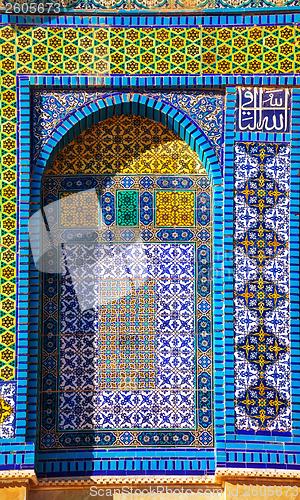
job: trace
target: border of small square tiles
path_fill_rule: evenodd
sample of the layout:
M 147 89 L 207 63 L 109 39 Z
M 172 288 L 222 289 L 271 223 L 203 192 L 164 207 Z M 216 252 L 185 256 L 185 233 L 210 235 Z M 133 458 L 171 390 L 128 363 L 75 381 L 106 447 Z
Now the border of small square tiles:
M 162 475 L 190 475 L 191 473 L 197 475 L 213 475 L 215 471 L 215 465 L 214 451 L 208 450 L 199 457 L 199 449 L 194 453 L 187 451 L 179 454 L 171 450 L 165 450 L 163 454 L 158 452 L 158 450 L 145 450 L 141 453 L 124 452 L 116 449 L 113 455 L 109 450 L 105 455 L 96 451 L 92 453 L 84 453 L 72 454 L 72 461 L 65 452 L 60 456 L 56 454 L 44 456 L 38 456 L 37 473 L 39 477 L 57 477 L 85 475 L 153 475 L 159 474 Z
M 50 85 L 54 88 L 59 87 L 67 88 L 90 87 L 101 87 L 105 90 L 111 89 L 140 91 L 137 89 L 142 89 L 146 91 L 164 88 L 169 90 L 173 88 L 177 90 L 196 90 L 200 88 L 222 88 L 239 85 L 242 86 L 287 86 L 291 87 L 300 86 L 300 75 L 276 75 L 270 76 L 254 74 L 256 75 L 204 75 L 200 76 L 170 75 L 106 75 L 102 76 L 92 75 L 64 75 L 30 74 L 17 77 L 20 78 L 28 78 L 31 86 L 35 86 L 39 88 Z
M 30 247 L 28 237 L 24 233 L 28 233 L 29 205 L 30 195 L 32 182 L 30 174 L 30 138 L 31 132 L 30 128 L 31 124 L 30 115 L 30 98 L 28 80 L 17 80 L 17 85 L 19 96 L 20 111 L 19 148 L 19 174 L 20 182 L 19 217 L 20 236 L 19 243 L 20 275 L 19 273 L 20 295 L 20 321 L 18 328 L 24 338 L 24 345 L 26 340 L 26 347 L 28 350 L 28 358 L 26 379 L 24 373 L 24 384 L 27 383 L 27 408 L 26 423 L 24 426 L 24 433 L 26 441 L 35 442 L 35 436 L 30 432 L 32 419 L 33 414 L 36 420 L 37 407 L 36 403 L 28 393 L 31 387 L 35 385 L 36 379 L 32 379 L 32 372 L 31 367 L 37 365 L 38 360 L 37 337 L 33 339 L 32 332 L 34 328 L 38 323 L 38 310 L 35 311 L 32 307 L 32 296 L 29 296 L 29 280 L 30 274 L 26 268 L 28 264 L 28 256 L 30 253 Z M 31 294 L 34 294 L 34 298 L 38 296 L 38 273 L 36 278 L 36 283 L 32 284 Z
M 264 75 L 247 76 L 217 75 L 207 75 L 204 77 L 184 77 L 180 76 L 164 77 L 122 77 L 118 76 L 111 78 L 107 78 L 84 76 L 75 77 L 65 75 L 63 85 L 68 85 L 72 81 L 74 86 L 91 84 L 92 81 L 103 84 L 122 85 L 130 87 L 141 88 L 148 86 L 161 87 L 162 84 L 168 87 L 176 86 L 192 88 L 197 88 L 198 85 L 221 85 L 227 82 L 248 85 L 254 84 L 277 85 L 295 84 L 300 83 L 300 77 L 288 75 L 284 76 L 268 77 Z M 262 467 L 262 460 L 266 466 L 274 466 L 274 462 L 281 467 L 287 467 L 292 464 L 300 464 L 300 454 L 292 453 L 284 455 L 278 452 L 278 440 L 273 444 L 266 442 L 266 437 L 260 436 L 257 443 L 251 443 L 247 438 L 244 442 L 228 443 L 228 448 L 235 448 L 242 451 L 232 451 L 225 453 L 225 443 L 223 447 L 217 446 L 217 454 L 219 465 L 226 459 L 226 465 L 230 465 L 247 467 L 247 463 L 253 466 L 252 462 L 257 463 L 257 467 Z M 57 85 L 57 76 L 41 77 L 40 76 L 30 77 L 30 82 L 33 78 L 33 84 L 44 85 L 44 78 L 52 79 L 54 85 Z M 292 444 L 285 444 L 286 451 L 296 452 L 298 448 Z M 261 450 L 263 445 L 268 452 L 264 453 L 260 453 L 252 450 Z M 16 449 L 16 445 L 11 445 L 7 444 L 7 449 Z M 204 465 L 205 459 L 202 462 L 197 460 L 197 467 Z M 222 408 L 219 415 L 224 417 Z M 64 466 L 62 475 L 66 474 Z M 149 450 L 149 454 L 153 454 L 153 450 Z M 252 451 L 244 452 L 245 448 Z M 83 456 L 77 458 L 83 461 Z M 220 445 L 222 433 L 220 431 Z M 241 441 L 240 434 L 237 441 Z M 169 461 L 165 466 L 171 465 Z M 124 465 L 124 471 L 126 474 L 126 468 Z M 172 450 L 172 454 L 177 452 Z M 50 464 L 50 468 L 55 467 Z M 53 456 L 54 464 L 56 461 Z M 12 468 L 9 464 L 7 467 Z M 144 469 L 142 473 L 146 473 Z
M 236 88 L 229 86 L 226 89 L 225 112 L 225 133 L 224 156 L 224 252 L 225 256 L 224 265 L 224 297 L 225 301 L 224 320 L 225 327 L 224 331 L 225 341 L 225 371 L 226 383 L 225 396 L 226 400 L 225 404 L 226 412 L 225 422 L 226 428 L 226 441 L 228 434 L 234 432 L 234 334 L 233 327 L 234 299 L 233 292 L 234 288 L 233 265 L 234 214 L 234 140 L 235 118 L 236 94 Z
M 300 22 L 300 7 L 298 7 L 283 14 L 281 9 L 272 8 L 272 14 L 269 14 L 270 10 L 266 9 L 265 13 L 258 12 L 254 13 L 250 11 L 245 14 L 245 9 L 232 13 L 216 12 L 209 15 L 196 15 L 193 13 L 188 14 L 176 12 L 173 13 L 169 12 L 164 15 L 160 12 L 131 11 L 121 12 L 115 15 L 106 11 L 99 12 L 99 15 L 95 15 L 95 11 L 90 13 L 70 12 L 65 12 L 61 15 L 29 16 L 9 14 L 4 13 L 0 14 L 0 24 L 31 25 L 49 26 L 102 27 L 126 27 L 130 26 L 141 27 L 163 27 L 170 26 L 174 27 L 211 26 L 225 26 L 229 27 L 236 26 L 262 26 L 275 25 L 296 24 Z

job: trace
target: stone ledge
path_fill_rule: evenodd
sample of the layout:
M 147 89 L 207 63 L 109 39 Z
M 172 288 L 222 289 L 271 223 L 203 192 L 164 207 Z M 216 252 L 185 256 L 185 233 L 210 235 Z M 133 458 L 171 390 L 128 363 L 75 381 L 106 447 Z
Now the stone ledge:
M 265 480 L 279 480 L 300 481 L 300 470 L 267 469 L 253 468 L 249 469 L 233 468 L 216 468 L 216 475 L 198 475 L 190 476 L 174 475 L 170 476 L 154 475 L 148 476 L 133 475 L 123 476 L 101 476 L 69 478 L 37 479 L 35 471 L 31 470 L 16 471 L 12 470 L 4 471 L 0 471 L 0 487 L 10 484 L 28 484 L 31 490 L 63 489 L 86 488 L 92 486 L 100 486 L 105 488 L 131 486 L 137 488 L 141 486 L 154 486 L 162 485 L 188 487 L 202 485 L 215 485 L 221 486 L 227 481 L 246 481 L 250 482 L 254 479 L 262 481 Z
M 0 487 L 10 484 L 29 484 L 29 482 L 32 487 L 38 484 L 38 480 L 36 474 L 34 470 L 6 470 L 4 471 L 0 471 Z
M 73 488 L 85 488 L 93 485 L 105 488 L 129 486 L 136 487 L 151 485 L 185 486 L 212 485 L 223 485 L 227 480 L 232 481 L 259 479 L 287 480 L 300 481 L 300 470 L 265 469 L 255 468 L 248 469 L 234 468 L 217 468 L 215 475 L 206 475 L 184 476 L 180 475 L 164 476 L 160 475 L 142 476 L 138 475 L 118 476 L 95 476 L 87 478 L 81 477 L 76 479 L 70 478 L 66 478 L 40 479 L 33 489 Z
M 74 479 L 70 478 L 62 479 L 40 479 L 34 489 L 62 488 L 76 488 L 80 487 L 85 488 L 93 485 L 96 486 L 101 486 L 105 488 L 129 486 L 137 487 L 142 486 L 152 485 L 189 486 L 194 485 L 196 486 L 205 484 L 210 485 L 215 484 L 215 476 L 211 475 L 195 476 L 161 476 L 155 475 L 147 476 L 133 475 L 127 476 L 95 476 L 87 478 L 82 478 Z
M 274 479 L 287 479 L 300 480 L 300 470 L 273 469 L 249 468 L 217 468 L 216 470 L 215 477 L 223 482 L 227 479 L 233 480 L 258 478 L 267 479 L 267 478 Z

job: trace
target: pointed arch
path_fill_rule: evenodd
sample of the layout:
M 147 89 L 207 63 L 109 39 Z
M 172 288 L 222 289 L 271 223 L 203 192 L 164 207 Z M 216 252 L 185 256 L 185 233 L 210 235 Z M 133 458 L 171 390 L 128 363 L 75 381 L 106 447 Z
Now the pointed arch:
M 189 145 L 198 156 L 206 170 L 213 188 L 214 236 L 213 263 L 214 282 L 213 286 L 214 304 L 214 316 L 216 320 L 214 324 L 214 350 L 216 355 L 219 351 L 219 356 L 224 354 L 220 349 L 222 333 L 222 303 L 223 299 L 221 295 L 223 284 L 222 267 L 223 269 L 221 254 L 223 246 L 222 238 L 223 234 L 222 218 L 223 208 L 223 184 L 219 162 L 209 142 L 199 127 L 193 123 L 189 117 L 170 105 L 141 94 L 129 93 L 107 97 L 100 99 L 82 107 L 60 123 L 44 145 L 37 161 L 33 168 L 34 187 L 31 199 L 33 211 L 39 208 L 40 197 L 36 195 L 40 188 L 43 175 L 47 167 L 58 153 L 77 136 L 86 129 L 112 116 L 129 115 L 144 116 L 160 123 L 176 134 Z M 31 278 L 36 279 L 36 272 L 32 271 Z M 220 398 L 216 392 L 214 397 Z M 220 344 L 216 350 L 216 344 Z M 215 398 L 215 406 L 217 402 Z
M 44 144 L 34 168 L 35 180 L 41 178 L 47 166 L 61 149 L 87 128 L 115 115 L 126 115 L 131 114 L 139 116 L 144 116 L 160 123 L 176 134 L 188 144 L 192 150 L 196 152 L 208 175 L 211 183 L 214 189 L 222 184 L 221 168 L 218 159 L 213 150 L 211 145 L 199 127 L 191 121 L 189 117 L 171 105 L 147 96 L 135 93 L 126 93 L 99 99 L 82 107 L 81 109 L 74 112 L 59 125 L 48 140 Z

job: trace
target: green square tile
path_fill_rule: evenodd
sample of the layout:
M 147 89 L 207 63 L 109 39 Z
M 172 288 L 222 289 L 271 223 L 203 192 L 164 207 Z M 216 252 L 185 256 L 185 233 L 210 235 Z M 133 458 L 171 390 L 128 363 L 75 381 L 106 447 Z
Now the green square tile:
M 123 191 L 117 191 L 117 226 L 138 226 L 138 191 L 132 190 L 125 190 Z

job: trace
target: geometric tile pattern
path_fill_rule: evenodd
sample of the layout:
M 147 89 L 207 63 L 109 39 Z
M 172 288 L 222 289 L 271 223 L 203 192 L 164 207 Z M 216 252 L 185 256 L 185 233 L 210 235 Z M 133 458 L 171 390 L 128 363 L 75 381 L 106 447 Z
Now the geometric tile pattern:
M 79 258 L 85 263 L 83 277 L 77 279 L 68 266 L 73 278 L 67 273 L 62 277 L 60 287 L 60 336 L 57 332 L 58 293 L 52 291 L 52 279 L 44 281 L 44 353 L 43 366 L 45 387 L 53 388 L 53 397 L 56 393 L 53 383 L 59 369 L 59 418 L 58 423 L 60 431 L 82 430 L 82 447 L 86 442 L 87 432 L 98 430 L 99 445 L 113 445 L 116 440 L 121 445 L 122 429 L 130 429 L 133 444 L 146 445 L 149 441 L 149 435 L 136 432 L 132 429 L 146 429 L 152 440 L 155 429 L 177 429 L 180 445 L 195 444 L 205 430 L 211 437 L 211 340 L 210 293 L 208 287 L 203 295 L 197 294 L 201 307 L 196 310 L 195 298 L 196 277 L 194 273 L 195 261 L 195 243 L 165 243 L 123 244 L 77 244 L 72 245 L 66 244 L 64 248 L 69 261 L 74 262 Z M 49 446 L 49 432 L 51 429 L 51 447 L 55 447 L 59 434 L 54 433 L 55 409 L 51 393 L 43 394 L 43 410 L 44 420 L 42 445 Z M 202 267 L 198 267 L 198 280 L 205 285 L 209 263 L 203 254 L 203 247 L 208 250 L 207 244 L 199 247 Z M 179 429 L 195 428 L 196 403 L 195 398 L 195 384 L 196 372 L 199 379 L 198 406 L 198 428 L 193 434 L 180 434 Z M 75 298 L 82 293 L 84 300 L 81 312 Z M 153 444 L 164 445 L 163 435 L 158 434 L 159 442 L 154 440 Z M 103 434 L 103 429 L 120 429 L 112 434 Z M 195 366 L 195 345 L 197 345 L 198 366 Z M 64 447 L 73 446 L 73 441 L 64 441 Z M 112 259 L 117 259 L 117 269 L 112 263 Z M 202 295 L 205 296 L 206 308 L 203 303 Z M 112 275 L 112 269 L 116 269 L 116 275 Z
M 16 55 L 17 73 L 54 73 L 58 74 L 67 73 L 106 73 L 109 68 L 108 64 L 109 46 L 109 34 L 107 30 L 79 27 L 73 28 L 51 27 L 47 28 L 43 27 L 18 27 L 16 33 L 17 57 Z
M 137 389 L 155 389 L 155 380 L 157 360 L 157 342 L 154 319 L 156 294 L 154 280 L 138 281 L 137 279 L 132 287 L 128 281 L 116 280 L 106 280 L 100 282 L 100 299 L 104 298 L 105 302 L 100 309 L 99 314 L 99 386 L 102 391 L 114 389 L 126 390 Z
M 236 220 L 235 249 L 235 359 L 236 381 L 236 426 L 238 430 L 257 431 L 288 432 L 291 427 L 291 412 L 289 316 L 289 184 L 290 147 L 286 144 L 238 142 L 235 149 L 236 201 L 235 210 Z
M 299 46 L 300 30 L 298 25 L 288 26 L 269 25 L 249 27 L 244 26 L 222 27 L 144 27 L 105 27 L 101 28 L 83 27 L 20 27 L 13 33 L 11 41 L 6 44 L 5 53 L 13 56 L 13 67 L 18 73 L 77 74 L 188 74 L 192 75 L 218 73 L 224 74 L 237 73 L 247 74 L 264 73 L 296 73 L 300 66 L 300 50 Z M 16 61 L 12 47 L 17 46 Z
M 205 172 L 197 155 L 185 142 L 164 126 L 147 118 L 130 115 L 116 116 L 89 128 L 73 140 L 57 155 L 47 174 L 64 175 L 93 174 L 134 173 L 152 173 L 158 171 L 168 174 L 176 173 L 181 174 L 198 173 Z M 82 148 L 82 140 L 89 144 L 89 148 Z M 126 134 L 126 143 L 122 139 Z M 101 158 L 100 165 L 97 158 Z
M 193 192 L 183 191 L 179 192 L 173 191 L 156 191 L 156 224 L 159 226 L 193 226 L 195 221 L 194 222 L 195 211 L 194 207 L 195 201 L 195 197 Z
M 60 193 L 59 207 L 60 219 L 60 227 L 64 227 L 68 228 L 81 226 L 82 228 L 98 226 L 99 222 L 98 207 L 98 201 L 90 191 L 77 193 L 74 197 L 74 192 Z
M 157 73 L 162 74 L 179 74 L 186 73 L 195 74 L 200 72 L 201 64 L 201 30 L 195 29 L 188 30 L 184 28 L 157 29 L 153 28 L 147 28 L 142 30 L 134 28 L 126 29 L 118 28 L 110 30 L 110 72 L 116 74 L 136 74 L 138 73 L 149 74 Z
M 194 244 L 140 244 L 137 252 L 135 244 L 123 245 L 95 245 L 88 247 L 66 245 L 64 249 L 70 260 L 81 252 L 89 255 L 90 270 L 100 261 L 101 255 L 106 254 L 101 263 L 103 267 L 96 276 L 103 291 L 110 291 L 104 295 L 105 302 L 99 309 L 99 316 L 90 321 L 88 317 L 80 319 L 80 314 L 73 314 L 71 319 L 67 302 L 70 292 L 70 284 L 61 284 L 60 347 L 59 430 L 77 430 L 126 428 L 163 429 L 183 429 L 196 427 L 195 420 L 195 333 L 194 288 L 195 284 L 194 267 Z M 133 273 L 136 269 L 137 260 L 141 270 L 137 279 L 131 280 L 121 262 L 126 254 L 126 267 Z M 118 271 L 121 278 L 117 281 L 110 278 L 113 258 L 120 260 Z M 94 349 L 89 348 L 95 341 L 100 344 L 97 358 Z M 91 303 L 99 301 L 97 289 Z M 78 404 L 74 400 L 74 393 L 83 402 Z M 86 286 L 87 280 L 82 279 L 81 285 Z M 91 293 L 91 289 L 86 287 L 86 293 Z M 138 400 L 143 402 L 140 408 Z M 86 372 L 81 369 L 86 365 Z M 114 295 L 116 300 L 110 301 Z M 82 314 L 87 315 L 87 309 Z M 79 350 L 79 337 L 81 346 Z
M 110 29 L 110 72 L 124 74 L 177 74 L 220 73 L 224 74 L 233 73 L 291 73 L 299 69 L 298 51 L 295 47 L 295 41 L 299 35 L 297 26 L 270 26 L 266 27 L 241 27 L 219 28 L 208 27 L 185 29 L 187 28 L 149 28 L 143 29 L 127 28 Z
M 125 191 L 121 190 L 117 192 L 117 225 L 122 226 L 136 226 L 138 223 L 138 192 L 134 190 L 129 190 Z
M 202 73 L 209 73 L 286 73 L 297 71 L 299 64 L 299 57 L 294 50 L 295 37 L 299 36 L 297 26 L 257 26 L 253 27 L 215 28 L 204 28 L 202 34 Z
M 121 144 L 121 151 L 116 147 L 107 147 L 96 164 L 93 157 L 95 153 L 87 134 L 81 133 L 81 158 L 89 158 L 90 170 L 83 176 L 87 163 L 71 160 L 71 154 L 76 155 L 76 148 L 67 146 L 57 155 L 44 178 L 43 199 L 58 210 L 57 200 L 67 193 L 72 197 L 75 185 L 80 193 L 89 186 L 96 191 L 99 204 L 99 226 L 74 228 L 72 215 L 63 214 L 60 218 L 70 224 L 62 226 L 57 213 L 51 212 L 53 228 L 62 244 L 60 252 L 64 263 L 62 276 L 45 275 L 43 281 L 43 340 L 42 373 L 43 377 L 40 445 L 42 449 L 130 446 L 207 446 L 213 443 L 212 409 L 211 279 L 210 275 L 211 235 L 210 199 L 211 193 L 208 177 L 192 152 L 173 157 L 170 174 L 165 172 L 165 166 L 169 170 L 168 161 L 158 159 L 168 157 L 179 139 L 160 124 L 151 132 L 154 122 L 144 118 L 122 116 L 101 122 L 110 144 Z M 157 199 L 157 194 L 167 193 L 170 200 L 177 196 L 190 200 L 187 216 L 179 218 L 171 202 L 167 213 L 172 226 L 156 226 L 157 213 L 163 216 L 163 207 Z M 118 128 L 118 137 L 123 137 L 123 142 L 111 141 L 110 136 Z M 140 142 L 140 130 L 150 133 L 144 144 Z M 198 221 L 197 208 L 201 204 L 205 218 Z M 190 172 L 178 173 L 187 160 Z M 101 126 L 95 136 L 101 137 Z M 132 164 L 137 166 L 134 174 Z

